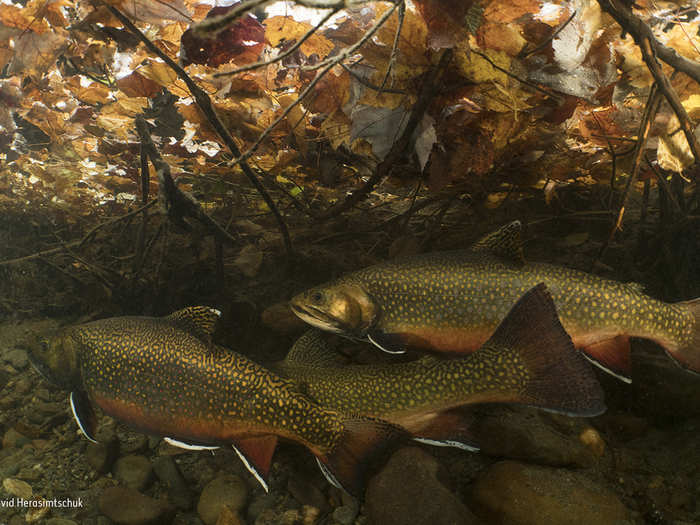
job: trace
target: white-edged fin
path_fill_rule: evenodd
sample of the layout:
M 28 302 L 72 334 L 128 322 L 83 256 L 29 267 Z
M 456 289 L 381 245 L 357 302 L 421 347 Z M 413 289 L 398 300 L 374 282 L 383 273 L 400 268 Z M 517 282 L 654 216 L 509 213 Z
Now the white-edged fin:
M 580 352 L 589 362 L 605 372 L 628 384 L 632 384 L 632 378 L 628 377 L 615 372 L 611 369 L 606 367 L 599 362 L 592 358 L 588 356 L 585 352 Z
M 368 334 L 367 337 L 370 343 L 371 343 L 384 352 L 390 354 L 395 355 L 404 354 L 407 352 L 404 350 L 390 350 L 384 347 L 375 340 L 372 336 Z
M 70 402 L 72 413 L 77 424 L 81 431 L 87 439 L 93 443 L 98 443 L 96 439 L 92 436 L 90 431 L 86 427 L 80 416 L 82 412 L 81 408 L 79 404 L 80 403 L 74 392 L 70 392 Z
M 210 307 L 209 310 L 213 313 L 217 315 L 219 317 L 221 317 L 222 313 L 220 310 L 213 308 Z
M 215 450 L 221 447 L 216 446 L 198 445 L 186 443 L 169 437 L 164 437 L 163 440 L 170 445 L 175 447 L 193 451 L 210 450 Z
M 465 443 L 453 440 L 437 440 L 426 438 L 414 437 L 413 441 L 433 446 L 458 448 L 459 449 L 471 452 L 479 452 L 480 448 L 475 446 L 470 445 Z
M 340 483 L 329 469 L 320 461 L 318 457 L 315 457 L 316 461 L 322 473 L 329 483 L 335 487 L 341 490 L 345 491 L 344 487 Z
M 269 492 L 269 488 L 267 483 L 256 469 L 248 460 L 244 454 L 233 444 L 232 447 L 247 469 L 256 479 L 261 485 L 267 494 Z

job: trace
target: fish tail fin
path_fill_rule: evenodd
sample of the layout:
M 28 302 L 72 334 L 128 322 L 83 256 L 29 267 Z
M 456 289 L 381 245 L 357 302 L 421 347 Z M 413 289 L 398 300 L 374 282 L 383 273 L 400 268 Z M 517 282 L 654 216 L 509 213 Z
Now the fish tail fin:
M 677 364 L 686 369 L 696 373 L 700 373 L 700 298 L 692 300 L 675 303 L 686 308 L 690 313 L 691 321 L 689 337 L 685 337 L 685 343 L 678 343 L 667 345 L 663 345 L 668 354 L 672 357 Z
M 576 350 L 570 337 L 560 323 L 553 300 L 542 282 L 522 296 L 499 326 L 489 342 L 495 346 L 515 350 L 526 368 L 528 379 L 524 390 L 515 401 L 549 411 L 579 416 L 595 416 L 605 411 L 604 395 L 601 387 L 590 364 L 582 354 Z
M 396 447 L 399 443 L 409 439 L 408 433 L 400 427 L 378 419 L 361 417 L 343 420 L 344 428 L 339 441 L 329 453 L 323 456 L 317 456 L 317 461 L 321 470 L 330 483 L 337 487 L 342 489 L 355 496 L 361 495 L 366 481 L 375 468 L 381 465 L 390 451 Z

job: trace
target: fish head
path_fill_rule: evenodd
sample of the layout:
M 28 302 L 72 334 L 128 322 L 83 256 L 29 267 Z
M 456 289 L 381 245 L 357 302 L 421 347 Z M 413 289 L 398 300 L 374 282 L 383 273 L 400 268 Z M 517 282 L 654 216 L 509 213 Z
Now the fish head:
M 374 324 L 377 318 L 378 308 L 368 293 L 360 285 L 353 283 L 338 283 L 312 288 L 294 297 L 290 302 L 291 309 L 300 319 L 317 328 L 341 334 L 362 337 Z
M 70 331 L 62 330 L 51 336 L 43 339 L 36 345 L 29 349 L 29 360 L 33 367 L 49 382 L 63 389 L 70 390 L 80 383 L 80 373 L 78 365 L 77 345 Z

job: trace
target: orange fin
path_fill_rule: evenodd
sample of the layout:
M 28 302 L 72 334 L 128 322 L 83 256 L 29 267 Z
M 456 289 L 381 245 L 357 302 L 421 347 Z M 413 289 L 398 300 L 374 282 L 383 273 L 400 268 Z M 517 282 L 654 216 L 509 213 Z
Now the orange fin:
M 684 301 L 678 304 L 688 309 L 691 313 L 693 325 L 688 344 L 679 345 L 675 348 L 665 348 L 667 352 L 674 360 L 678 364 L 682 367 L 694 373 L 700 373 L 700 298 L 688 301 Z
M 265 435 L 267 436 L 236 439 L 232 446 L 234 450 L 242 461 L 245 466 L 262 486 L 267 493 L 269 491 L 267 482 L 272 459 L 277 443 L 277 437 L 273 435 Z
M 630 346 L 629 337 L 625 335 L 620 335 L 605 339 L 580 347 L 580 349 L 589 360 L 595 365 L 625 382 L 631 383 L 631 371 Z
M 545 286 L 542 282 L 524 294 L 513 307 L 484 347 L 491 347 L 515 350 L 528 372 L 528 382 L 518 397 L 519 403 L 554 412 L 578 416 L 596 416 L 605 411 L 604 394 L 592 368 L 583 355 L 576 350 L 569 336 L 559 321 L 554 303 Z
M 360 496 L 366 481 L 375 468 L 382 464 L 390 452 L 398 443 L 402 442 L 410 437 L 406 431 L 401 428 L 381 420 L 370 418 L 344 419 L 344 430 L 339 441 L 335 446 L 332 451 L 324 456 L 317 457 L 317 461 L 321 470 L 330 483 L 337 487 L 342 489 L 355 496 Z

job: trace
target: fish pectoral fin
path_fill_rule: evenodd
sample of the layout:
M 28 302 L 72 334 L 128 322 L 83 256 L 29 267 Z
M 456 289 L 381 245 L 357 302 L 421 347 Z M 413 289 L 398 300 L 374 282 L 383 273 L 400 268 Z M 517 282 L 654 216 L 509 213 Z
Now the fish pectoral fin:
M 97 443 L 96 437 L 97 417 L 92 407 L 92 405 L 86 393 L 82 391 L 72 391 L 70 394 L 70 402 L 72 413 L 80 429 L 87 439 L 93 443 Z
M 171 322 L 180 328 L 194 335 L 209 345 L 217 323 L 221 315 L 219 310 L 206 306 L 193 306 L 175 312 L 165 317 L 165 319 Z
M 403 354 L 407 351 L 405 345 L 400 335 L 388 334 L 376 331 L 372 331 L 367 334 L 368 340 L 374 345 L 384 352 L 391 354 Z
M 470 247 L 470 251 L 475 252 L 482 252 L 486 254 L 494 255 L 519 265 L 525 264 L 525 260 L 523 251 L 522 230 L 522 223 L 517 220 L 503 226 L 497 230 L 490 233 L 480 239 Z
M 591 343 L 584 346 L 580 346 L 580 350 L 592 364 L 613 375 L 624 382 L 631 383 L 631 353 L 629 337 L 625 335 L 619 335 Z
M 475 444 L 466 443 L 458 440 L 447 439 L 441 440 L 432 439 L 430 438 L 414 437 L 413 440 L 420 443 L 425 444 L 432 446 L 457 448 L 463 450 L 471 452 L 476 452 L 480 451 L 480 447 Z
M 190 443 L 185 442 L 172 438 L 168 437 L 164 437 L 163 440 L 170 445 L 175 447 L 193 451 L 204 450 L 215 450 L 221 448 L 218 446 L 212 446 L 200 444 Z
M 277 445 L 277 437 L 273 435 L 267 435 L 265 436 L 236 439 L 232 445 L 233 448 L 245 466 L 261 485 L 266 492 L 269 490 L 267 481 L 272 460 L 273 455 Z

